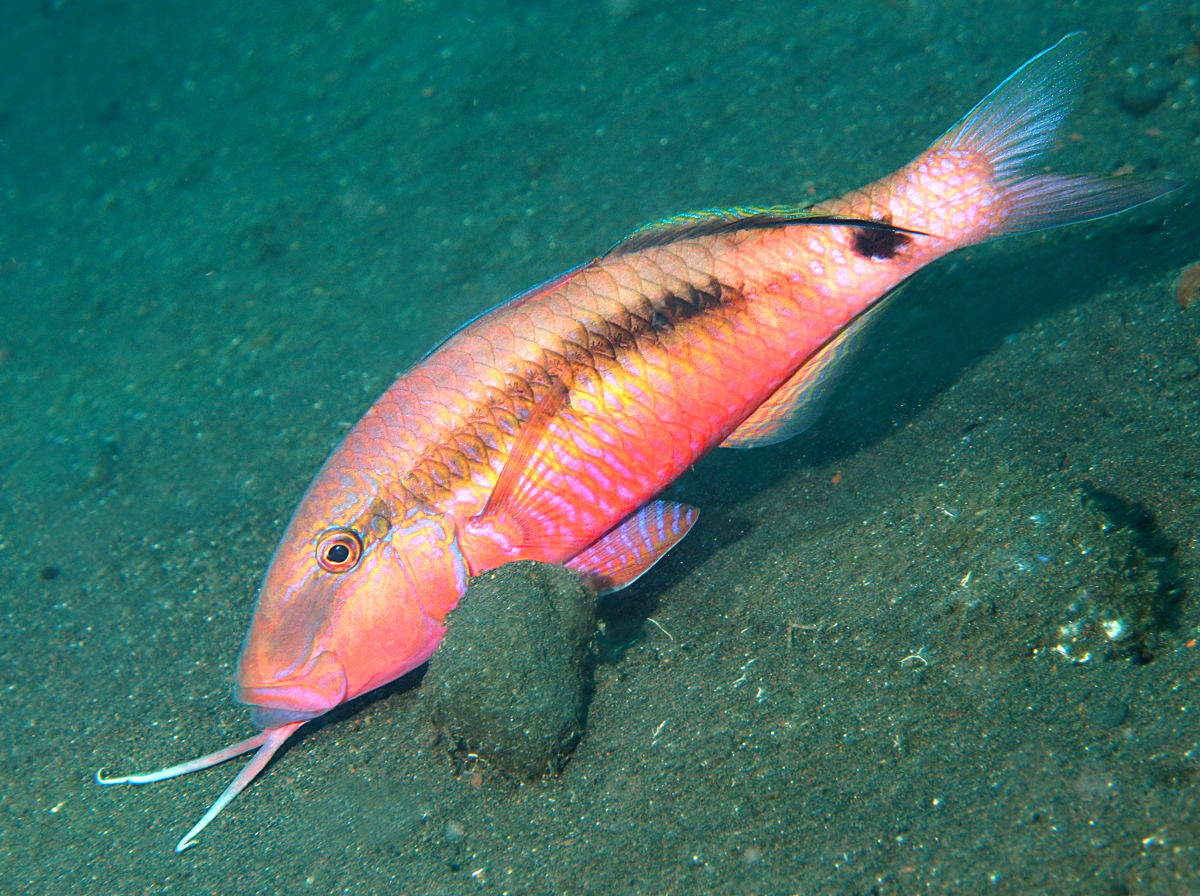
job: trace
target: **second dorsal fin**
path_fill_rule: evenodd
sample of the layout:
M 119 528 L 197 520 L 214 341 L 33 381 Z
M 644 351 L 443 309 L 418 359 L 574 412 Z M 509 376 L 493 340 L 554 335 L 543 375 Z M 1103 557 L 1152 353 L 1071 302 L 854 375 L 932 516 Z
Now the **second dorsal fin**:
M 604 257 L 618 256 L 684 240 L 719 234 L 797 225 L 814 226 L 852 226 L 857 228 L 920 235 L 927 235 L 897 227 L 887 222 L 834 215 L 815 215 L 807 209 L 787 206 L 763 207 L 739 207 L 712 209 L 680 214 L 639 228 L 611 248 Z

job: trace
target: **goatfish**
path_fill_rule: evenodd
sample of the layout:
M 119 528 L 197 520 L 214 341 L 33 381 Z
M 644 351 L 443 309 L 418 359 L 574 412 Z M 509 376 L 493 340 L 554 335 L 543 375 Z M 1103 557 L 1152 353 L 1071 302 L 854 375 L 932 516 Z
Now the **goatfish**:
M 566 565 L 599 595 L 630 585 L 688 533 L 699 511 L 657 496 L 713 447 L 752 448 L 782 441 L 810 427 L 890 294 L 914 272 L 954 250 L 994 238 L 1100 218 L 1157 198 L 1181 185 L 1161 179 L 1060 175 L 1044 172 L 1041 160 L 1076 101 L 1085 54 L 1086 35 L 1074 32 L 1023 65 L 914 161 L 878 182 L 810 207 L 727 208 L 684 214 L 641 228 L 600 256 L 492 308 L 456 331 L 395 381 L 350 431 L 318 472 L 293 515 L 266 573 L 238 662 L 235 699 L 251 708 L 259 734 L 206 756 L 152 773 L 96 778 L 102 784 L 144 784 L 187 774 L 257 749 L 251 761 L 175 848 L 181 853 L 305 723 L 424 664 L 436 650 L 471 577 L 518 559 Z

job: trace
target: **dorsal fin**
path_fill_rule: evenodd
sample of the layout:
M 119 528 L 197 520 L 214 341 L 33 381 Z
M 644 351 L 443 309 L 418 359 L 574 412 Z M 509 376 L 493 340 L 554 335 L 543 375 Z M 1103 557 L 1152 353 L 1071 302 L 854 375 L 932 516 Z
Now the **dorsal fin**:
M 588 261 L 519 293 L 512 297 L 499 302 L 461 324 L 437 342 L 422 355 L 419 361 L 424 361 L 448 342 L 472 325 L 479 323 L 492 314 L 518 306 L 523 303 L 538 298 L 556 290 L 593 262 Z
M 867 229 L 919 235 L 928 235 L 898 227 L 886 222 L 834 215 L 817 215 L 804 208 L 776 206 L 767 208 L 743 207 L 704 210 L 680 214 L 641 227 L 613 246 L 603 257 L 623 255 L 684 240 L 719 234 L 796 225 L 821 226 L 851 226 Z

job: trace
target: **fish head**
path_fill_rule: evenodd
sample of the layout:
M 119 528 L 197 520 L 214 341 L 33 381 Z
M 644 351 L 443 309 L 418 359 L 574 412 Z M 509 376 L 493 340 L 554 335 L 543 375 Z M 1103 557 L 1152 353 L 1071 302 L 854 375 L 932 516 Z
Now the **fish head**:
M 466 589 L 468 576 L 452 518 L 391 500 L 373 480 L 339 471 L 335 455 L 314 481 L 295 514 L 267 570 L 238 664 L 235 699 L 253 708 L 254 723 L 263 729 L 315 718 L 340 704 L 395 679 L 422 664 L 435 651 L 445 631 L 444 619 Z

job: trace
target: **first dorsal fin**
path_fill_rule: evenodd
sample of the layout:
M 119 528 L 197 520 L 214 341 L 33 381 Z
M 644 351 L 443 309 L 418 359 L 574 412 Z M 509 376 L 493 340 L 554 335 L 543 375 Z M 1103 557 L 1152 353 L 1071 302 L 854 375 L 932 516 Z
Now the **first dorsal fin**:
M 743 207 L 711 209 L 681 214 L 641 227 L 613 246 L 603 257 L 619 256 L 684 240 L 719 234 L 796 225 L 815 226 L 851 226 L 866 229 L 921 235 L 926 234 L 897 227 L 887 222 L 834 215 L 817 215 L 804 208 L 776 206 L 767 208 Z
M 490 316 L 515 307 L 548 294 L 559 288 L 575 277 L 580 272 L 594 262 L 588 261 L 532 287 L 510 298 L 497 303 L 461 324 L 427 350 L 420 360 L 425 360 L 462 332 L 473 325 L 480 323 Z

